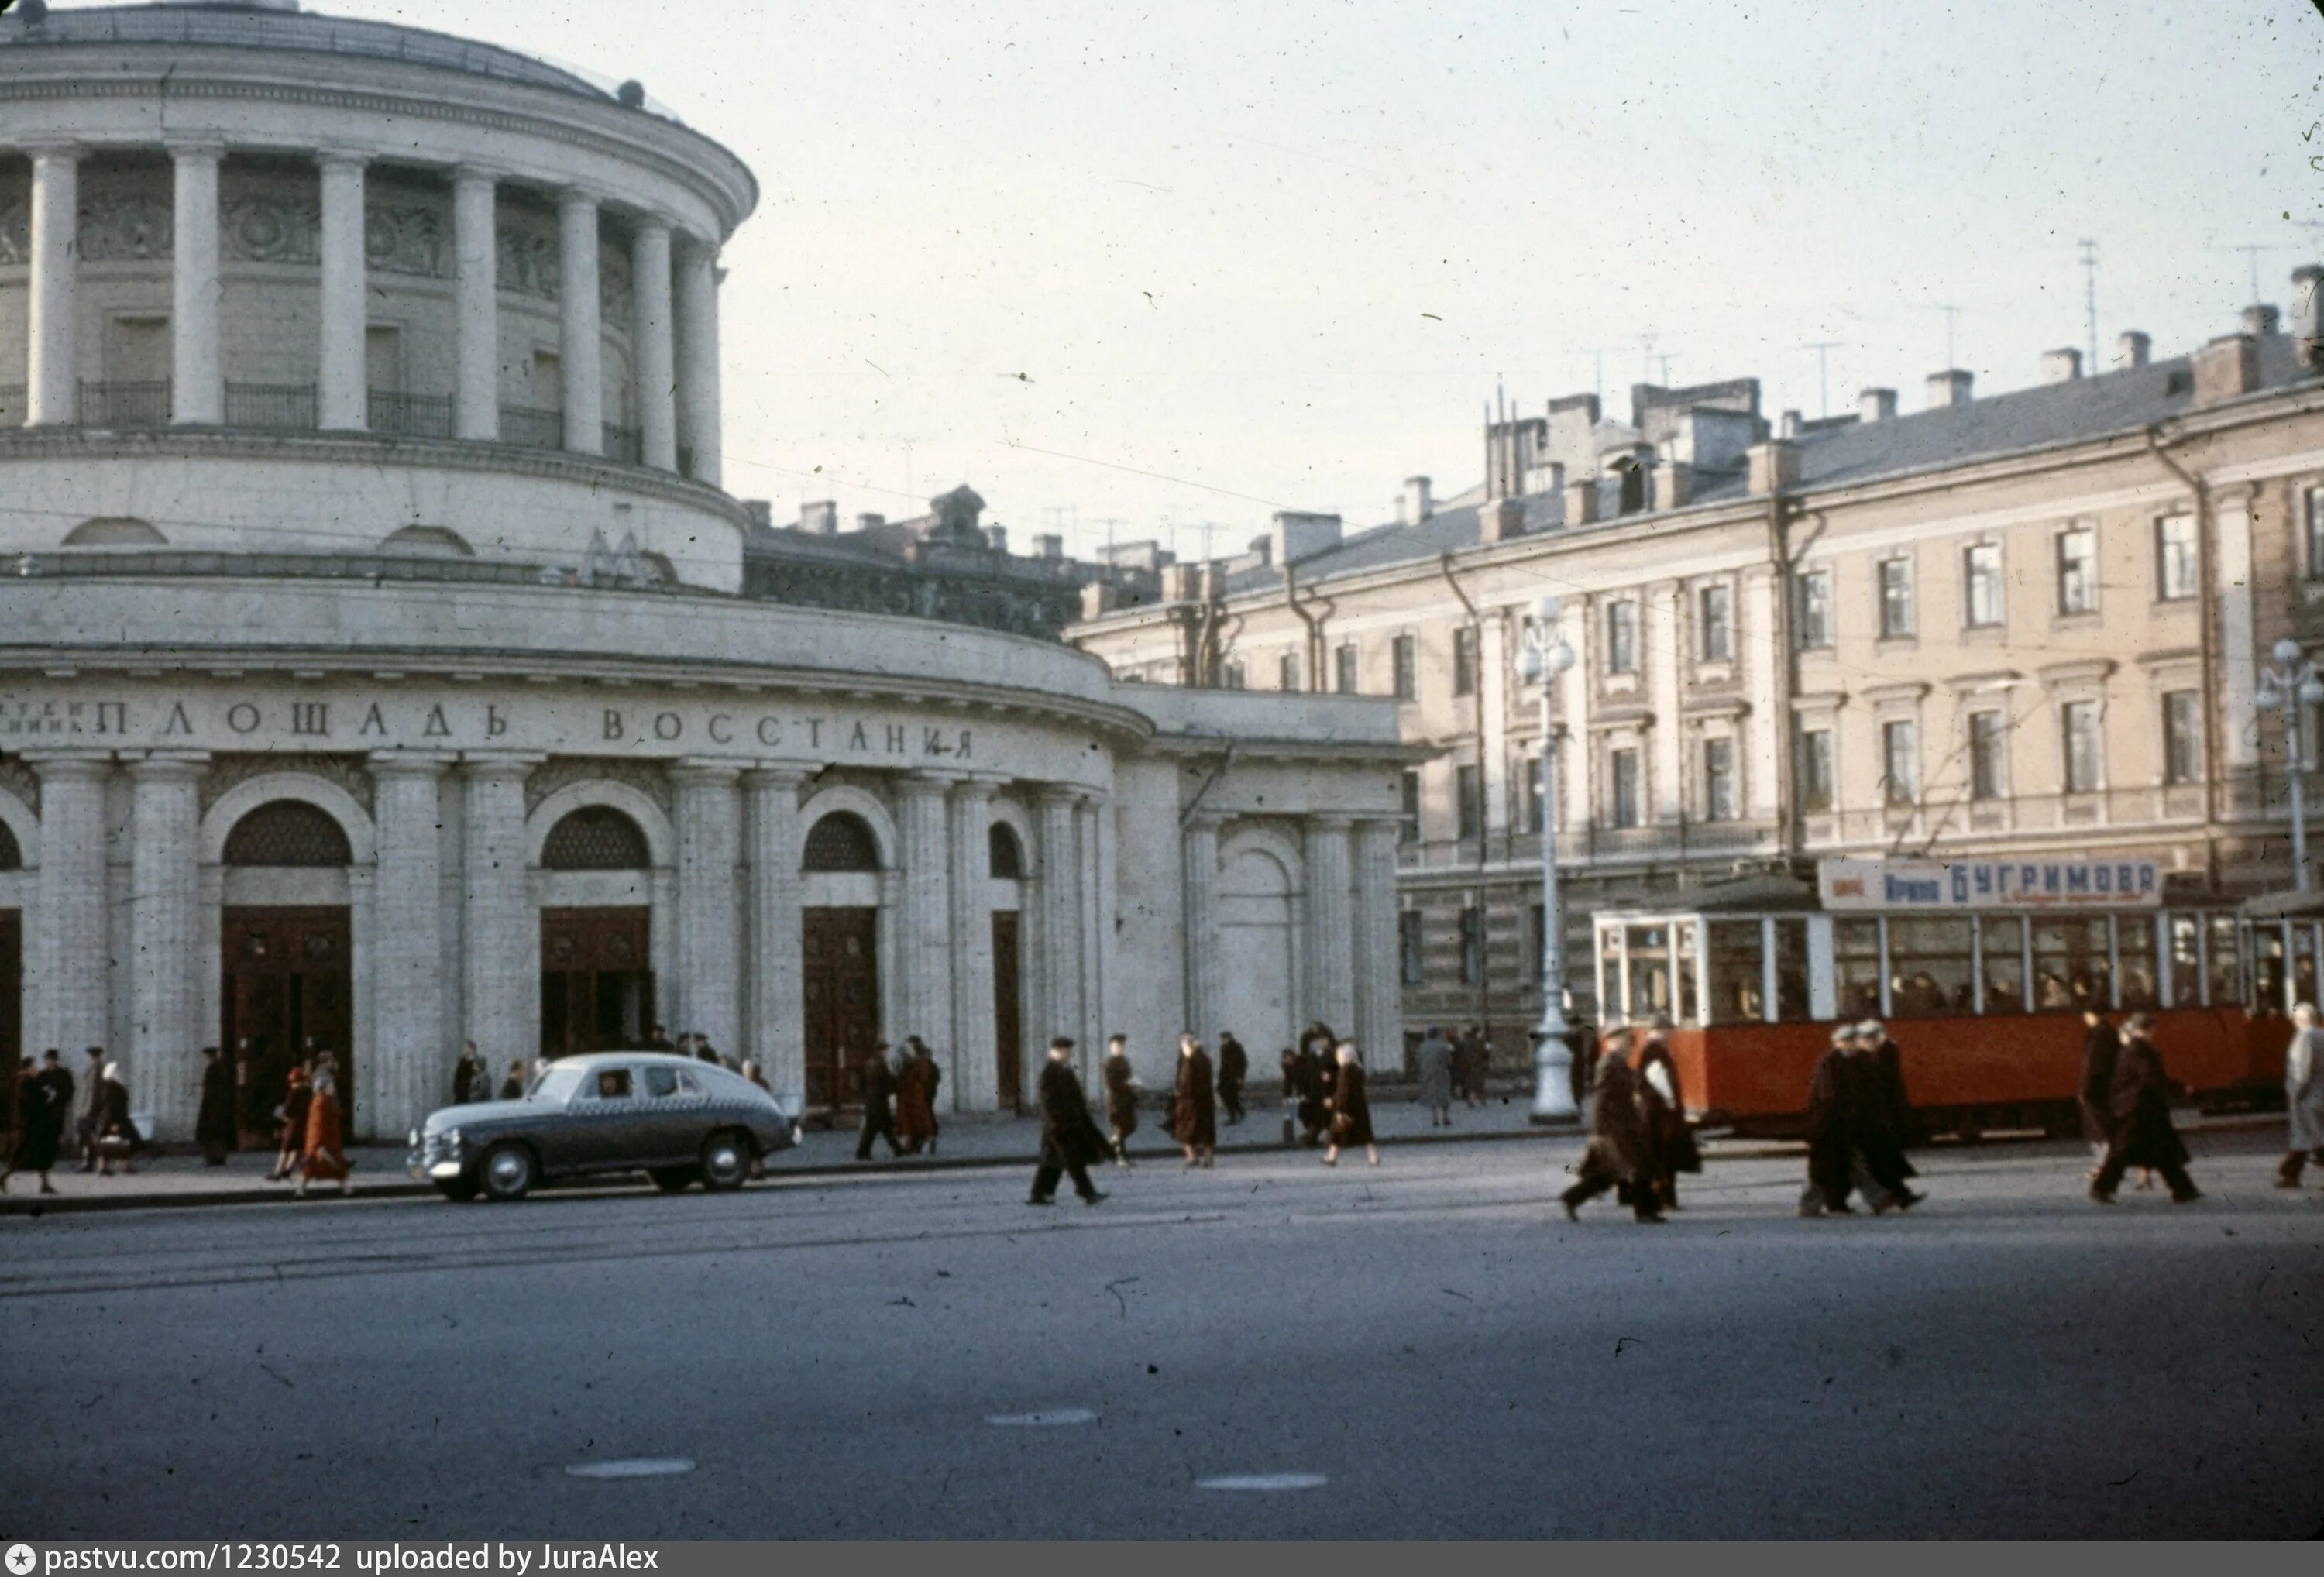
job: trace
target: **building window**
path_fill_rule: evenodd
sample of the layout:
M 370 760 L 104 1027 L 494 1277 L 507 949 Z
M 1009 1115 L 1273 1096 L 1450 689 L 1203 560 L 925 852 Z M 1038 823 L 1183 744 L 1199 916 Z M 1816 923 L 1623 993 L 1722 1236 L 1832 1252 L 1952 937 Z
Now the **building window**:
M 1476 983 L 1482 979 L 1485 950 L 1482 910 L 1471 906 L 1461 910 L 1460 929 L 1461 982 L 1467 984 Z
M 2324 487 L 2311 487 L 2305 492 L 2306 576 L 2311 579 L 2324 579 Z
M 1711 738 L 1702 741 L 1702 754 L 1703 816 L 1706 821 L 1721 822 L 1735 819 L 1736 790 L 1734 741 L 1729 738 Z
M 852 812 L 838 811 L 822 816 L 809 831 L 804 843 L 801 869 L 805 872 L 878 872 L 881 868 L 879 845 L 868 824 Z
M 1416 654 L 1415 638 L 1410 635 L 1397 635 L 1392 641 L 1393 686 L 1395 697 L 1405 702 L 1416 699 Z
M 1537 835 L 1543 831 L 1545 823 L 1544 809 L 1544 757 L 1538 753 L 1527 758 L 1526 765 L 1526 831 Z
M 354 864 L 351 844 L 342 826 L 329 813 L 306 801 L 279 798 L 246 813 L 228 833 L 223 851 L 223 863 L 229 866 L 333 868 Z M 616 822 L 636 830 L 618 811 L 599 815 L 578 810 L 561 821 L 551 834 L 567 833 L 567 844 L 578 844 L 571 829 L 580 826 L 588 841 L 611 843 L 620 835 Z M 595 868 L 634 868 L 647 863 L 624 844 L 623 858 L 632 858 L 630 865 Z
M 1803 729 L 1798 733 L 1796 790 L 1802 809 L 1814 812 L 1831 811 L 1834 803 L 1834 749 L 1832 730 L 1826 728 Z
M 2161 600 L 2185 600 L 2199 595 L 2198 549 L 2194 519 L 2189 514 L 2165 516 L 2156 521 L 2157 595 Z
M 1883 752 L 1885 801 L 1891 806 L 1909 806 L 1918 801 L 1918 757 L 1916 724 L 1907 718 L 1883 723 L 1881 730 Z
M 1455 790 L 1457 805 L 1457 836 L 1464 840 L 1481 836 L 1482 800 L 1480 771 L 1476 765 L 1467 764 L 1455 767 Z
M 1733 627 L 1730 587 L 1723 584 L 1702 587 L 1698 596 L 1700 650 L 1702 661 L 1720 662 L 1731 660 L 1733 653 Z
M 1963 567 L 1966 624 L 1972 628 L 1999 627 L 2004 622 L 2004 603 L 2001 549 L 1998 544 L 1980 543 L 1964 549 Z
M 1284 692 L 1296 692 L 1300 689 L 1299 659 L 1296 654 L 1286 652 L 1279 656 L 1277 661 L 1277 690 Z
M 1994 800 L 2006 797 L 2004 715 L 1997 711 L 1978 711 L 1968 715 L 1970 792 L 1973 800 Z
M 1526 972 L 1529 978 L 1537 982 L 1544 979 L 1546 925 L 1545 905 L 1536 902 L 1529 907 L 1528 943 L 1529 946 Z
M 1247 689 L 1247 672 L 1245 664 L 1241 660 L 1228 661 L 1222 666 L 1222 682 L 1224 688 L 1234 690 Z
M 2055 539 L 2057 612 L 2062 616 L 2094 613 L 2097 598 L 2096 533 L 2094 528 L 2078 527 L 2061 531 Z
M 1826 568 L 1802 574 L 1796 583 L 1796 645 L 1803 650 L 1829 648 L 1833 643 L 1831 572 Z
M 2202 776 L 2201 715 L 2199 692 L 2192 689 L 2166 692 L 2162 697 L 2162 716 L 2163 737 L 2164 779 L 2167 784 L 2179 785 L 2199 782 Z
M 1880 634 L 1882 639 L 1901 639 L 1912 637 L 1914 629 L 1912 567 L 1910 559 L 1897 558 L 1880 561 L 1877 567 L 1879 605 Z
M 634 821 L 618 809 L 604 805 L 579 807 L 560 819 L 550 830 L 545 841 L 540 863 L 542 869 L 555 871 L 630 871 L 648 869 L 652 863 L 646 837 Z
M 1399 829 L 1399 841 L 1406 844 L 1418 843 L 1421 836 L 1421 773 L 1416 770 L 1407 770 L 1401 773 L 1402 813 Z
M 1478 632 L 1475 625 L 1461 625 L 1454 628 L 1452 667 L 1453 694 L 1457 696 L 1465 696 L 1476 693 L 1478 678 Z
M 1421 984 L 1425 978 L 1423 915 L 1420 910 L 1406 909 L 1398 913 L 1398 935 L 1400 975 L 1402 983 L 1408 986 Z
M 1638 668 L 1638 609 L 1636 602 L 1623 601 L 1607 604 L 1606 641 L 1606 668 L 1609 674 L 1635 674 Z
M 1609 752 L 1607 810 L 1610 825 L 1619 828 L 1638 827 L 1641 820 L 1639 752 L 1635 748 L 1621 748 Z
M 2096 791 L 2101 785 L 2102 749 L 2098 703 L 2091 699 L 2062 703 L 2061 713 L 2065 791 L 2074 793 Z
M 1355 643 L 1350 642 L 1339 646 L 1334 652 L 1335 670 L 1335 688 L 1340 694 L 1351 695 L 1359 693 L 1359 649 Z

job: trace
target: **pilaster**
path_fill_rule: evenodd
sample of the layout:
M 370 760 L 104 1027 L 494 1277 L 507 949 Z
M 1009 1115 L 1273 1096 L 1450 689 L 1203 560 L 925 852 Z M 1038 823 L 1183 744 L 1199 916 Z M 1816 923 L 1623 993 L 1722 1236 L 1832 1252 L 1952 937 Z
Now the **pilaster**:
M 999 1108 L 999 1058 L 1020 1054 L 1020 1048 L 998 1047 L 994 989 L 996 966 L 989 898 L 991 797 L 998 779 L 969 776 L 953 787 L 949 810 L 952 1020 L 949 1076 L 953 1110 L 991 1111 Z
M 364 158 L 355 153 L 327 150 L 318 156 L 320 178 L 319 365 L 318 392 L 318 425 L 324 429 L 364 430 L 368 416 L 366 337 L 368 293 L 366 286 Z
M 1353 1034 L 1354 994 L 1352 951 L 1356 944 L 1351 899 L 1351 819 L 1342 816 L 1311 816 L 1305 821 L 1306 930 L 1314 1015 L 1343 1035 Z
M 462 439 L 493 442 L 499 437 L 496 176 L 491 171 L 462 166 L 453 178 L 455 244 L 456 258 L 456 431 Z
M 32 161 L 27 338 L 27 425 L 70 425 L 78 421 L 78 372 L 76 351 L 78 205 L 77 171 L 82 150 L 72 143 L 27 147 Z
M 1353 943 L 1354 1033 L 1369 1066 L 1379 1071 L 1401 1068 L 1404 1059 L 1397 927 L 1397 854 L 1399 823 L 1391 818 L 1363 818 L 1354 827 L 1354 889 L 1355 919 Z
M 665 1020 L 672 1030 L 706 1035 L 715 1049 L 732 1056 L 741 1039 L 737 872 L 739 851 L 739 768 L 726 763 L 690 760 L 675 764 L 669 773 L 675 788 L 678 842 L 677 978 L 668 996 L 678 1016 Z
M 748 1047 L 771 1089 L 796 1111 L 805 1106 L 805 1074 L 800 859 L 801 844 L 798 796 L 805 773 L 790 767 L 749 770 L 742 779 L 749 809 L 749 967 L 743 972 L 748 995 Z
M 463 920 L 466 1024 L 463 1038 L 475 1040 L 488 1067 L 504 1067 L 510 1060 L 539 1055 L 539 925 L 528 895 L 524 785 L 538 756 L 476 756 L 463 761 Z
M 643 465 L 668 471 L 676 470 L 675 377 L 672 312 L 671 230 L 667 221 L 656 217 L 641 221 L 636 228 L 632 247 L 633 306 L 632 332 L 633 376 Z
M 219 170 L 223 149 L 217 143 L 171 143 L 173 165 L 172 314 L 172 422 L 180 425 L 213 425 L 223 421 L 224 400 L 220 336 Z
M 1194 1034 L 1207 1046 L 1214 1046 L 1221 1027 L 1218 1021 L 1222 998 L 1217 890 L 1219 872 L 1219 835 L 1224 817 L 1217 813 L 1198 813 L 1181 829 L 1183 942 L 1185 952 L 1185 1032 Z
M 106 908 L 106 786 L 113 767 L 109 755 L 90 753 L 26 756 L 42 782 L 42 855 L 36 895 L 37 911 L 28 927 L 37 971 L 29 1042 L 43 1048 L 53 1047 L 74 1058 L 83 1047 L 107 1045 L 107 979 L 110 959 Z
M 155 753 L 132 763 L 131 1038 L 124 1065 L 133 1093 L 154 1112 L 160 1136 L 174 1140 L 191 1137 L 201 1068 L 197 1055 L 201 1028 L 198 958 L 199 889 L 198 787 L 207 755 Z
M 595 456 L 603 453 L 602 332 L 601 327 L 598 201 L 592 193 L 570 189 L 560 196 L 558 211 L 560 252 L 559 318 L 564 446 L 567 451 Z
M 444 994 L 437 988 L 442 949 L 441 783 L 451 757 L 380 752 L 368 761 L 375 787 L 376 872 L 372 892 L 374 1001 L 381 1005 L 372 1042 L 374 1067 L 366 1082 L 371 1108 L 367 1127 L 384 1137 L 404 1133 L 449 1097 L 449 1074 L 455 1055 L 443 1017 Z

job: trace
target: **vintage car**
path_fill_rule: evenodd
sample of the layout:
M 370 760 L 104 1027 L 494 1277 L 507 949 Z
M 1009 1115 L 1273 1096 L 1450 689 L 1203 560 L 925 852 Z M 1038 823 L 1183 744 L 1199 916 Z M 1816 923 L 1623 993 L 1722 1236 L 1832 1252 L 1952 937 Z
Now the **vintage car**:
M 665 1192 L 678 1192 L 697 1180 L 713 1192 L 740 1188 L 764 1157 L 798 1142 L 799 1123 L 764 1090 L 720 1065 L 668 1054 L 634 1050 L 570 1056 L 551 1064 L 522 1098 L 458 1104 L 437 1110 L 410 1136 L 410 1169 L 455 1201 L 521 1199 L 536 1183 L 642 1169 Z

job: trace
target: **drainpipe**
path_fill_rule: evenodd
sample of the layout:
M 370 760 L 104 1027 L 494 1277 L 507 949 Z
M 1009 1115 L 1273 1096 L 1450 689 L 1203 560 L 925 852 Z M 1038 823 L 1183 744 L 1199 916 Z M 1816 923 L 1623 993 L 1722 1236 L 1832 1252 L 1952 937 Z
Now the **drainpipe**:
M 2144 429 L 2144 436 L 2152 455 L 2188 489 L 2194 500 L 2199 547 L 2199 582 L 2202 605 L 2199 621 L 2200 660 L 2204 696 L 2219 696 L 2216 547 L 2210 493 L 2206 482 L 2178 461 L 2171 453 L 2160 422 Z M 2202 707 L 2205 758 L 2205 860 L 2207 882 L 2211 892 L 2218 890 L 2218 834 L 2220 814 L 2218 786 L 2223 753 L 2222 721 L 2217 705 Z
M 1794 866 L 1801 854 L 1801 811 L 1796 799 L 1796 721 L 1793 705 L 1800 691 L 1799 653 L 1794 632 L 1799 563 L 1824 532 L 1827 521 L 1820 511 L 1814 516 L 1814 530 L 1795 547 L 1789 543 L 1788 524 L 1798 510 L 1786 511 L 1786 497 L 1779 491 L 1770 495 L 1768 518 L 1769 550 L 1779 573 L 1775 635 L 1779 640 L 1782 683 L 1777 699 L 1778 715 L 1774 724 L 1779 733 L 1776 764 L 1776 788 L 1781 824 L 1779 851 L 1787 869 Z
M 1486 742 L 1481 619 L 1476 605 L 1457 581 L 1450 551 L 1438 555 L 1438 572 L 1466 613 L 1478 662 L 1471 684 L 1472 713 L 1478 777 L 1478 896 L 1480 964 L 1478 988 L 1479 1018 L 1489 1047 L 1491 1043 L 1491 1014 L 1489 893 L 1487 890 L 1488 844 L 1485 801 L 1486 783 Z M 1554 859 L 1554 852 L 1545 846 L 1544 859 Z
M 1286 604 L 1307 628 L 1307 687 L 1310 693 L 1323 693 L 1326 689 L 1323 626 L 1329 615 L 1331 603 L 1324 598 L 1324 613 L 1313 614 L 1302 604 L 1293 567 L 1287 561 L 1283 567 Z

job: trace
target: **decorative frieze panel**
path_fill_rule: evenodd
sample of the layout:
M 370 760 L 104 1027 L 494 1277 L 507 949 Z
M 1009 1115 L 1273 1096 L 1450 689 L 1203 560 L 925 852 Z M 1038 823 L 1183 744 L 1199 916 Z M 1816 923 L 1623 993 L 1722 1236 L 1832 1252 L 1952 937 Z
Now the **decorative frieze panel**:
M 86 169 L 82 180 L 78 232 L 79 258 L 89 263 L 150 261 L 171 257 L 173 230 L 171 179 L 168 170 L 94 168 Z
M 320 779 L 344 790 L 370 814 L 375 814 L 374 780 L 359 757 L 306 753 L 245 753 L 220 755 L 213 759 L 199 785 L 198 801 L 200 812 L 206 815 L 221 798 L 241 784 L 257 777 L 278 773 L 294 773 Z
M 634 303 L 632 267 L 627 249 L 606 239 L 600 239 L 600 312 L 603 324 L 626 329 L 631 325 Z
M 449 217 L 443 207 L 413 194 L 393 192 L 366 204 L 365 228 L 366 264 L 374 272 L 435 279 L 452 278 L 454 259 Z
M 526 815 L 530 816 L 552 795 L 572 785 L 587 782 L 616 783 L 650 798 L 667 816 L 675 810 L 671 788 L 660 768 L 649 762 L 607 758 L 558 757 L 533 770 L 526 781 Z
M 224 261 L 310 265 L 318 263 L 318 197 L 315 181 L 290 172 L 229 169 L 222 174 L 221 254 Z
M 496 236 L 498 289 L 502 290 L 552 301 L 558 300 L 561 282 L 559 240 L 554 217 L 520 207 L 503 206 Z

